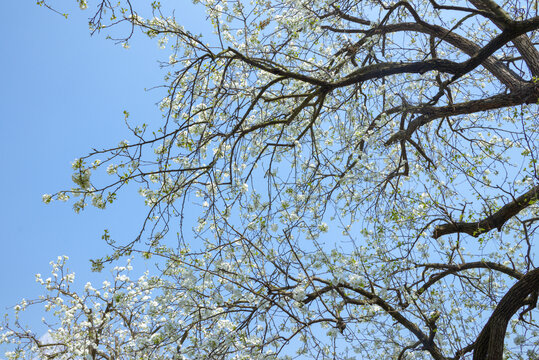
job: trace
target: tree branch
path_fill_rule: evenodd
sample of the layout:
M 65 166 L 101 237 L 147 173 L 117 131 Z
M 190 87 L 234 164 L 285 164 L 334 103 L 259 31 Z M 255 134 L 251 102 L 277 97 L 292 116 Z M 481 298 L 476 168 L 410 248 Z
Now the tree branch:
M 539 75 L 539 53 L 527 35 L 524 34 L 512 40 L 513 43 L 521 55 L 528 66 L 531 73 L 535 76 Z M 512 20 L 510 16 L 495 2 L 491 0 L 470 0 L 471 3 L 478 9 L 491 12 L 496 15 L 497 18 L 492 20 L 494 24 L 503 30 L 507 22 Z
M 512 316 L 522 307 L 530 303 L 528 299 L 530 295 L 534 296 L 539 290 L 539 267 L 529 272 L 510 289 L 501 300 L 478 337 L 475 343 L 473 360 L 502 360 L 503 356 L 504 339 L 508 323 Z M 535 303 L 530 306 L 535 306 Z
M 420 288 L 417 292 L 418 296 L 425 292 L 428 288 L 446 276 L 470 269 L 477 269 L 481 268 L 498 271 L 517 279 L 520 279 L 524 276 L 518 271 L 497 263 L 484 261 L 480 261 L 476 262 L 473 262 L 455 265 L 449 264 L 429 264 L 421 265 L 428 269 L 444 269 L 444 271 L 431 275 L 427 281 Z
M 511 21 L 503 31 L 484 46 L 473 56 L 467 60 L 460 63 L 443 59 L 432 59 L 423 61 L 407 63 L 381 63 L 363 67 L 353 72 L 342 79 L 331 84 L 332 88 L 344 87 L 372 79 L 381 78 L 391 75 L 407 73 L 417 73 L 422 74 L 429 71 L 438 71 L 454 75 L 453 81 L 476 68 L 503 46 L 517 37 L 530 31 L 536 30 L 539 26 L 539 16 L 522 21 Z
M 390 33 L 414 31 L 435 36 L 441 40 L 446 42 L 459 49 L 470 56 L 475 55 L 481 48 L 475 43 L 462 36 L 440 26 L 424 23 L 418 23 L 406 22 L 404 23 L 390 24 L 373 28 L 369 30 L 355 29 L 341 29 L 325 26 L 323 28 L 334 32 L 349 33 L 365 33 L 365 36 L 351 46 L 355 49 L 360 48 L 366 40 L 376 35 L 382 35 Z M 504 64 L 494 57 L 490 56 L 483 62 L 482 66 L 492 73 L 497 79 L 510 89 L 518 88 L 524 84 L 524 80 Z
M 539 97 L 539 90 L 534 83 L 528 83 L 528 85 L 517 90 L 510 94 L 499 94 L 486 98 L 455 104 L 439 107 L 434 107 L 427 105 L 422 105 L 406 108 L 400 107 L 396 110 L 401 110 L 405 112 L 422 114 L 410 122 L 406 130 L 400 130 L 393 134 L 383 145 L 388 146 L 396 142 L 409 139 L 414 132 L 420 127 L 438 118 L 466 114 L 503 108 L 525 104 L 536 103 Z
M 498 211 L 484 219 L 473 223 L 461 222 L 454 222 L 436 226 L 434 231 L 432 237 L 436 239 L 444 235 L 456 233 L 465 233 L 470 235 L 476 237 L 493 229 L 497 229 L 501 231 L 502 226 L 511 218 L 537 201 L 539 194 L 539 184 L 527 192 L 504 206 Z

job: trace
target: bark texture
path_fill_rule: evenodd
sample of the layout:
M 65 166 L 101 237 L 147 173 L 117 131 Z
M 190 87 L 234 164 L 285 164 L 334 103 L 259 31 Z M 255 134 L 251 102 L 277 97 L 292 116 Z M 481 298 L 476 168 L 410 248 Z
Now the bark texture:
M 537 185 L 524 194 L 520 196 L 511 202 L 505 205 L 500 209 L 484 219 L 476 222 L 459 222 L 447 223 L 442 225 L 438 225 L 435 229 L 432 237 L 436 239 L 444 235 L 458 233 L 465 233 L 472 236 L 477 237 L 482 234 L 490 231 L 494 229 L 500 231 L 504 224 L 510 219 L 516 215 L 521 211 L 534 203 L 538 200 L 539 192 L 539 185 Z
M 524 306 L 528 304 L 528 308 L 523 311 L 528 311 L 536 306 L 537 298 L 537 294 L 539 290 L 539 267 L 529 272 L 510 289 L 502 299 L 491 316 L 475 342 L 473 360 L 503 360 L 504 338 L 509 320 Z

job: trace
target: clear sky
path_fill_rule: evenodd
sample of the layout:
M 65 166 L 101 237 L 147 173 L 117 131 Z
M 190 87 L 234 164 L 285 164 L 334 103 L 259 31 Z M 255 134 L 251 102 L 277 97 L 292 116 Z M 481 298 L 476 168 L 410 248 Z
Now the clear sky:
M 101 238 L 104 228 L 109 229 L 114 239 L 129 241 L 137 234 L 146 209 L 137 193 L 123 194 L 115 205 L 105 211 L 88 208 L 79 214 L 74 213 L 69 202 L 46 205 L 41 202 L 42 193 L 51 193 L 71 187 L 71 163 L 76 157 L 84 155 L 92 149 L 115 145 L 129 135 L 123 121 L 123 110 L 127 110 L 135 122 L 160 122 L 161 116 L 155 104 L 163 96 L 161 92 L 144 90 L 162 84 L 162 72 L 156 60 L 167 60 L 169 52 L 159 49 L 155 41 L 140 38 L 127 50 L 100 35 L 90 37 L 87 24 L 91 12 L 79 10 L 74 1 L 57 1 L 70 15 L 68 20 L 28 0 L 0 1 L 0 11 L 5 17 L 0 23 L 2 56 L 0 56 L 0 132 L 2 139 L 0 146 L 2 200 L 0 207 L 0 239 L 2 259 L 0 263 L 0 315 L 22 298 L 35 298 L 42 292 L 34 280 L 34 275 L 39 272 L 45 277 L 50 271 L 49 262 L 59 255 L 70 256 L 69 266 L 76 274 L 76 283 L 83 286 L 88 280 L 97 279 L 89 270 L 89 258 L 102 256 L 108 250 Z M 176 10 L 176 15 L 186 26 L 200 32 L 208 28 L 201 13 L 195 14 L 190 6 L 182 1 L 182 8 Z M 35 321 L 39 324 L 41 317 L 38 311 Z

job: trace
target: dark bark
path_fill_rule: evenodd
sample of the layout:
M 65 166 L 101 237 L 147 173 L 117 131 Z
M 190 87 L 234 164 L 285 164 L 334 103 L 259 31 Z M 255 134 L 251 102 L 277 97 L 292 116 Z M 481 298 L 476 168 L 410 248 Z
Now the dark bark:
M 512 287 L 501 300 L 475 342 L 473 360 L 503 360 L 504 339 L 507 327 L 509 321 L 523 306 L 528 305 L 528 309 L 523 311 L 527 311 L 536 306 L 537 296 L 539 289 L 539 267 L 529 272 Z
M 436 239 L 444 235 L 456 233 L 465 233 L 470 235 L 476 237 L 493 229 L 497 229 L 501 231 L 502 226 L 510 219 L 524 209 L 531 205 L 538 200 L 539 192 L 539 184 L 527 192 L 504 206 L 502 208 L 486 218 L 479 221 L 470 223 L 464 222 L 452 222 L 437 226 L 434 231 L 432 237 Z
M 504 273 L 516 279 L 521 279 L 523 275 L 518 271 L 494 262 L 481 261 L 475 262 L 460 264 L 429 264 L 421 265 L 428 269 L 442 269 L 442 271 L 431 275 L 425 283 L 421 286 L 417 292 L 418 296 L 425 292 L 428 288 L 442 279 L 447 276 L 456 274 L 459 272 L 471 269 L 488 269 Z
M 481 49 L 477 44 L 451 31 L 440 26 L 423 23 L 406 22 L 406 23 L 391 24 L 377 27 L 368 31 L 352 29 L 338 29 L 327 27 L 327 29 L 335 32 L 354 33 L 365 33 L 365 36 L 352 47 L 357 48 L 361 47 L 366 40 L 375 35 L 381 35 L 396 32 L 418 32 L 434 36 L 450 44 L 456 48 L 461 50 L 468 55 L 473 56 Z M 502 83 L 510 89 L 514 89 L 527 84 L 523 79 L 511 70 L 504 64 L 492 56 L 485 59 L 482 65 L 498 79 Z
M 402 112 L 421 114 L 409 123 L 407 129 L 396 132 L 388 139 L 385 144 L 387 146 L 399 141 L 409 139 L 414 132 L 420 127 L 436 119 L 444 117 L 460 115 L 505 108 L 519 105 L 536 103 L 539 98 L 539 88 L 534 83 L 528 83 L 527 86 L 522 87 L 509 94 L 499 94 L 486 98 L 440 107 L 436 107 L 425 105 L 406 108 L 402 108 Z
M 459 63 L 443 59 L 432 59 L 418 62 L 406 63 L 384 63 L 372 65 L 360 68 L 347 76 L 344 79 L 328 84 L 330 88 L 335 88 L 347 86 L 365 81 L 384 77 L 397 74 L 412 73 L 422 74 L 429 71 L 437 71 L 454 75 L 454 80 L 471 71 L 480 65 L 498 50 L 517 37 L 527 32 L 535 30 L 539 28 L 539 17 L 535 17 L 530 19 L 518 22 L 511 22 L 502 32 L 483 47 L 473 56 L 469 59 L 463 62 Z M 281 71 L 274 74 L 282 75 Z
M 231 48 L 225 51 L 222 56 L 232 53 L 232 57 L 240 60 L 252 66 L 276 75 L 294 79 L 330 90 L 363 82 L 369 80 L 383 78 L 392 75 L 410 73 L 422 74 L 431 71 L 436 71 L 454 75 L 454 80 L 471 71 L 489 59 L 493 53 L 517 37 L 527 32 L 539 29 L 539 16 L 519 22 L 511 22 L 501 33 L 480 49 L 469 59 L 460 63 L 443 59 L 431 59 L 423 61 L 407 63 L 383 63 L 365 66 L 336 81 L 324 80 L 288 70 L 262 59 L 250 58 Z M 420 25 L 429 26 L 425 23 L 420 21 Z
M 524 34 L 512 40 L 512 42 L 518 50 L 533 76 L 539 75 L 539 50 L 538 52 L 527 35 Z M 493 23 L 503 30 L 508 22 L 511 21 L 510 16 L 497 4 L 493 1 L 489 0 L 469 0 L 477 9 L 488 11 L 496 15 L 498 20 L 493 20 Z

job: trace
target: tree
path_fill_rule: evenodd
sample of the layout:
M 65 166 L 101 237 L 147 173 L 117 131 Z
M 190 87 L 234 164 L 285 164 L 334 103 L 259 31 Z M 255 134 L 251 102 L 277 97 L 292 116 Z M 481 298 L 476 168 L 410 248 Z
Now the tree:
M 465 1 L 297 0 L 234 1 L 204 0 L 194 1 L 205 8 L 215 33 L 204 38 L 186 30 L 157 2 L 152 2 L 152 14 L 146 16 L 128 0 L 116 2 L 98 1 L 89 27 L 95 33 L 128 23 L 130 31 L 119 41 L 127 45 L 137 29 L 171 49 L 168 72 L 161 125 L 128 123 L 134 138 L 109 149 L 95 150 L 74 162 L 73 189 L 43 196 L 46 202 L 78 197 L 73 209 L 80 211 L 88 203 L 104 209 L 128 183 L 136 183 L 150 210 L 138 237 L 129 243 L 117 244 L 105 233 L 113 252 L 92 262 L 97 271 L 123 256 L 152 257 L 164 265 L 156 275 L 131 281 L 123 268 L 115 268 L 115 280 L 97 291 L 89 284 L 81 295 L 71 289 L 63 258 L 53 265 L 55 276 L 43 282 L 49 294 L 38 301 L 57 311 L 60 326 L 52 326 L 48 345 L 14 323 L 6 323 L 3 342 L 19 342 L 13 358 L 33 351 L 43 358 L 136 359 L 276 359 L 280 358 L 361 359 L 538 359 L 539 335 L 535 318 L 539 283 L 534 247 L 539 217 L 538 135 L 539 59 L 536 40 L 539 23 L 537 2 L 476 0 Z

